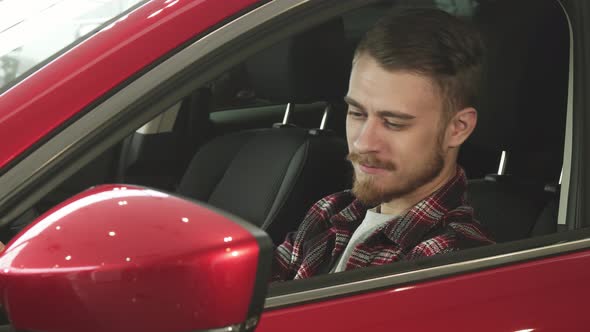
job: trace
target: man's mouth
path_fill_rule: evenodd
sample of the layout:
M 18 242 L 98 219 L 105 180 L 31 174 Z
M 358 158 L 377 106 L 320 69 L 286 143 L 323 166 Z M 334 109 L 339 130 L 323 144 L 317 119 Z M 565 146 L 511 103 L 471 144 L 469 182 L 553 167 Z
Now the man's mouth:
M 360 170 L 364 173 L 374 175 L 382 174 L 388 172 L 388 169 L 381 167 L 365 163 L 358 163 L 359 167 Z

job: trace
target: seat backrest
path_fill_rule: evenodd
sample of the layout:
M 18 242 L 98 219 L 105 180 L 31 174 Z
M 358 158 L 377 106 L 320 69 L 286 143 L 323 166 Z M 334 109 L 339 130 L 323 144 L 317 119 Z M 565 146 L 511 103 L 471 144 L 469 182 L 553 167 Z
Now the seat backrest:
M 308 208 L 316 201 L 327 194 L 345 189 L 350 179 L 345 158 L 347 150 L 345 142 L 340 138 L 333 136 L 315 136 L 301 128 L 280 128 L 276 129 L 252 130 L 226 135 L 213 140 L 201 148 L 192 161 L 184 177 L 178 190 L 181 194 L 201 200 L 241 217 L 267 231 L 275 243 L 282 240 L 286 233 L 296 229 Z
M 559 4 L 552 0 L 492 1 L 482 0 L 473 21 L 481 28 L 487 47 L 487 61 L 483 85 L 483 94 L 478 110 L 479 114 L 478 125 L 463 155 L 476 164 L 467 165 L 468 175 L 471 179 L 469 186 L 469 197 L 477 218 L 490 230 L 497 241 L 501 242 L 554 232 L 558 220 L 549 221 L 546 206 L 555 200 L 555 194 L 544 191 L 545 184 L 557 181 L 561 168 L 563 152 L 567 98 L 567 79 L 569 64 L 569 32 L 567 20 Z M 502 150 L 509 152 L 506 175 L 483 177 L 481 173 L 497 169 Z M 473 154 L 485 156 L 485 158 L 473 158 Z M 470 174 L 469 169 L 476 170 Z
M 512 176 L 497 180 L 483 179 L 469 180 L 468 199 L 470 204 L 474 209 L 476 219 L 486 227 L 496 242 L 504 242 L 522 239 L 532 236 L 552 233 L 557 230 L 557 219 L 550 219 L 550 210 L 544 211 L 552 199 L 552 194 L 544 191 L 541 184 L 535 183 L 525 183 L 521 181 L 513 181 Z
M 217 137 L 201 147 L 192 160 L 178 188 L 178 193 L 204 201 L 234 214 L 264 229 L 276 243 L 280 243 L 288 232 L 295 230 L 312 204 L 326 195 L 349 187 L 351 172 L 346 158 L 347 148 L 345 140 L 329 131 L 303 128 L 266 128 L 262 129 L 241 131 Z M 339 61 L 344 41 L 341 20 L 336 20 L 321 25 L 278 44 L 252 57 L 245 63 L 256 97 L 276 103 L 309 103 L 321 101 L 327 102 L 343 96 L 346 85 L 346 62 Z M 322 106 L 317 112 L 324 111 Z

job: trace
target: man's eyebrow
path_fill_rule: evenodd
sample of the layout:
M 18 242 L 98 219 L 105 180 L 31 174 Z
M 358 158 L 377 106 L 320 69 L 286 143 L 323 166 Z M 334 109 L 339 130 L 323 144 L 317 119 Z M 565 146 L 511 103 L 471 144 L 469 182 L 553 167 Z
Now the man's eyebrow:
M 365 110 L 365 108 L 358 102 L 352 98 L 348 96 L 345 96 L 344 99 L 344 101 L 348 104 L 361 110 Z
M 381 110 L 383 111 L 377 111 L 376 113 L 381 117 L 396 118 L 404 120 L 410 120 L 415 119 L 415 116 L 402 112 L 398 111 L 390 110 L 392 111 L 385 110 Z
M 381 110 L 376 112 L 378 116 L 382 117 L 395 118 L 401 119 L 404 120 L 410 120 L 415 119 L 415 116 L 400 111 L 394 110 Z M 358 102 L 352 98 L 348 96 L 346 96 L 345 98 L 344 96 L 344 101 L 348 104 L 359 109 L 359 110 L 366 111 L 364 107 Z

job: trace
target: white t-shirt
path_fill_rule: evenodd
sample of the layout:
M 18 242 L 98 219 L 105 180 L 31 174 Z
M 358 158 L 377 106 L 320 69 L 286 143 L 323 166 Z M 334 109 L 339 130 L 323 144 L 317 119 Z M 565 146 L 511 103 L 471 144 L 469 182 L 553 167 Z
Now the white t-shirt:
M 368 210 L 363 221 L 353 233 L 345 249 L 338 260 L 337 264 L 332 268 L 331 273 L 344 271 L 347 262 L 351 255 L 353 250 L 358 244 L 363 242 L 374 232 L 379 228 L 395 217 L 395 215 L 377 213 L 375 209 Z

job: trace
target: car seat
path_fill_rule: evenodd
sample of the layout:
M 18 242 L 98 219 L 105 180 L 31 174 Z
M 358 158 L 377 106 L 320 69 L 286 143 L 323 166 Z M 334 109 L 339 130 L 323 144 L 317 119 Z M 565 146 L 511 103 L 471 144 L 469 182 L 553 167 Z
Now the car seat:
M 326 195 L 349 187 L 351 172 L 345 158 L 347 151 L 345 140 L 329 130 L 317 128 L 299 128 L 285 123 L 272 128 L 246 130 L 219 136 L 204 144 L 196 153 L 182 179 L 178 189 L 180 194 L 200 200 L 236 215 L 264 229 L 276 244 L 280 243 L 288 232 L 295 230 L 312 204 Z M 287 103 L 295 104 L 342 99 L 346 85 L 346 64 L 342 58 L 343 36 L 342 22 L 338 19 L 317 26 L 303 33 L 283 41 L 263 51 L 246 61 L 246 67 L 256 96 L 278 104 Z M 317 112 L 324 112 L 323 106 Z M 296 107 L 293 111 L 297 116 Z

